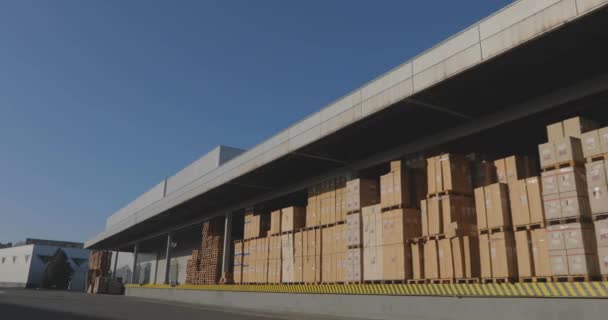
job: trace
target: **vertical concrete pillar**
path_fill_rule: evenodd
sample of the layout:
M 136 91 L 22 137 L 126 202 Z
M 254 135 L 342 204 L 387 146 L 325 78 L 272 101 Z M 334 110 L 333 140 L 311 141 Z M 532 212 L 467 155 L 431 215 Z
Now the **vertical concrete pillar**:
M 231 245 L 232 239 L 231 241 L 232 227 L 232 213 L 227 213 L 225 217 L 224 240 L 223 246 L 222 269 L 222 282 L 228 282 L 233 277 L 227 277 L 228 271 L 229 273 L 230 263 Z
M 139 249 L 139 244 L 135 244 L 134 247 L 133 255 L 132 272 L 130 282 L 132 284 L 134 284 L 136 279 L 137 268 Z
M 116 274 L 117 268 L 117 264 L 119 256 L 119 251 L 115 251 L 115 258 L 113 267 L 112 276 L 112 277 L 115 281 L 117 277 Z
M 164 284 L 168 284 L 170 283 L 169 278 L 170 272 L 170 268 L 171 262 L 170 264 L 172 252 L 173 235 L 172 231 L 167 234 L 167 239 L 165 257 Z

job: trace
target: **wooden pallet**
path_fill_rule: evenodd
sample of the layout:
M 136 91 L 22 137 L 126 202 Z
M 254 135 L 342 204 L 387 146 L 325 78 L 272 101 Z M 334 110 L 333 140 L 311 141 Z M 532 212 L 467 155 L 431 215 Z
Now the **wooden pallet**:
M 406 243 L 410 244 L 415 243 L 425 243 L 427 241 L 428 237 L 429 236 L 421 236 L 423 237 L 418 237 L 414 238 L 406 239 Z
M 428 193 L 427 195 L 427 199 L 435 197 L 447 196 L 451 195 L 458 196 L 471 197 L 473 196 L 471 193 L 458 191 L 450 190 L 443 190 L 443 191 L 432 193 Z
M 455 283 L 460 284 L 476 284 L 480 283 L 480 278 L 464 278 L 460 279 L 456 279 L 455 282 Z
M 578 223 L 590 222 L 590 218 L 586 216 L 579 216 L 575 217 L 568 217 L 552 219 L 548 219 L 547 218 L 546 223 L 548 226 L 555 225 L 572 223 L 580 222 Z
M 399 205 L 388 206 L 390 207 L 385 207 L 381 208 L 381 212 L 388 212 L 394 210 L 403 209 L 407 209 L 407 206 L 404 204 L 397 204 Z
M 481 279 L 481 283 L 485 284 L 492 283 L 499 284 L 508 283 L 512 283 L 516 282 L 515 279 L 506 277 L 508 278 L 483 278 Z
M 428 283 L 433 284 L 451 284 L 455 283 L 455 280 L 453 279 L 428 279 Z
M 441 240 L 446 238 L 446 235 L 444 234 L 438 234 L 434 235 L 430 235 L 423 238 L 425 238 L 425 241 L 432 240 Z
M 533 230 L 545 228 L 545 222 L 540 222 L 538 223 L 523 225 L 514 226 L 514 230 L 517 231 L 529 230 Z
M 608 213 L 600 213 L 598 214 L 594 214 L 592 215 L 592 219 L 593 221 L 597 221 L 601 220 L 608 219 Z
M 429 283 L 428 280 L 424 279 L 411 279 L 406 281 L 408 282 L 406 283 L 411 284 L 427 284 Z
M 354 210 L 350 211 L 348 211 L 347 210 L 346 215 L 356 214 L 360 214 L 361 212 L 361 210 Z
M 591 163 L 596 161 L 607 160 L 608 158 L 608 153 L 604 153 L 606 154 L 601 154 L 588 157 L 585 158 L 585 159 L 587 163 Z
M 582 166 L 582 164 L 578 162 L 573 160 L 569 160 L 569 161 L 560 162 L 552 165 L 546 166 L 542 168 L 541 169 L 542 172 L 557 170 L 564 168 L 573 167 L 577 167 Z
M 602 275 L 601 277 L 601 281 L 606 282 L 608 282 L 608 275 Z
M 502 227 L 489 228 L 479 229 L 479 233 L 480 235 L 485 234 L 492 234 L 502 232 L 509 231 L 513 230 L 513 228 L 509 226 L 500 226 Z
M 561 276 L 553 276 L 553 282 L 588 282 L 599 279 L 597 277 L 593 277 L 589 275 L 565 275 Z
M 360 244 L 358 245 L 347 245 L 347 249 L 361 249 L 362 247 L 362 245 Z
M 519 282 L 524 283 L 545 283 L 552 282 L 553 280 L 553 278 L 549 276 L 545 277 L 520 277 Z

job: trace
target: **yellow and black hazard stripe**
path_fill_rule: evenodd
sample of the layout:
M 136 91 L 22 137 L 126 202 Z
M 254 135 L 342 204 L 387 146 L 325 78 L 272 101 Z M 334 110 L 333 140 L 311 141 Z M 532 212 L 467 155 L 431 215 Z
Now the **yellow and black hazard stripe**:
M 181 285 L 173 287 L 168 285 L 126 285 L 129 288 L 172 289 L 247 292 L 283 293 L 316 294 L 374 295 L 405 296 L 451 296 L 474 297 L 538 297 L 561 298 L 608 298 L 608 282 L 555 282 L 553 283 L 543 283 L 463 284 L 335 284 L 314 284 L 292 285 L 278 284 L 256 285 L 249 284 L 235 285 Z

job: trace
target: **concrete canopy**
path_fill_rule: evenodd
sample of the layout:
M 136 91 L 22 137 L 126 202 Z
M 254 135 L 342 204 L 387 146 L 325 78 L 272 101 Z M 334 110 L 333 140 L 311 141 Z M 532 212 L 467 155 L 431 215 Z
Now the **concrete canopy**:
M 544 125 L 569 115 L 591 112 L 608 99 L 608 0 L 521 0 L 510 5 L 367 84 L 222 165 L 201 178 L 134 213 L 127 219 L 95 236 L 85 244 L 90 248 L 116 248 L 172 230 L 176 230 L 228 212 L 235 212 L 254 205 L 264 205 L 271 208 L 289 204 L 305 204 L 305 188 L 329 176 L 350 173 L 361 175 L 373 172 L 388 160 L 435 150 L 481 151 L 501 153 L 514 152 L 516 143 L 523 143 L 532 153 L 535 144 L 542 142 Z M 594 112 L 594 117 L 608 120 L 608 114 Z M 499 145 L 493 139 L 502 139 Z

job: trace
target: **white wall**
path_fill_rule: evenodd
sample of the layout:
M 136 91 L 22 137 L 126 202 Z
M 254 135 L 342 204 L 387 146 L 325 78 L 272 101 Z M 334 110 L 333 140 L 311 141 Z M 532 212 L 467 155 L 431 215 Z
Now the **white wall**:
M 28 276 L 31 262 L 33 259 L 33 245 L 26 245 L 28 246 L 23 246 L 0 249 L 0 287 L 26 287 L 28 280 Z

